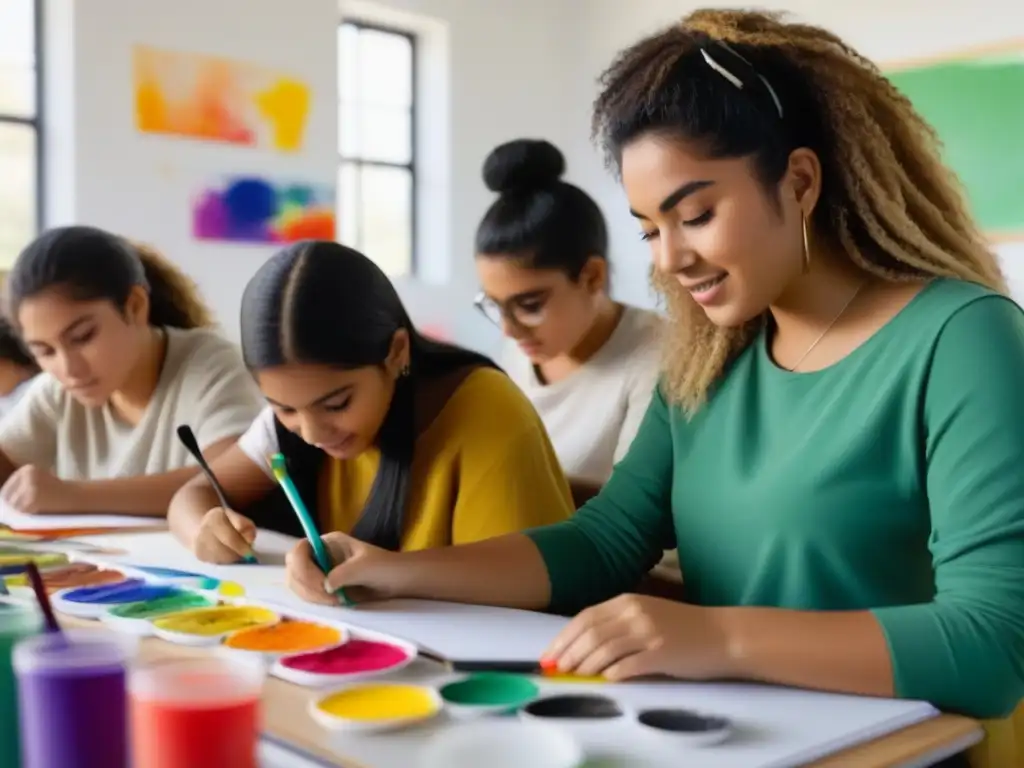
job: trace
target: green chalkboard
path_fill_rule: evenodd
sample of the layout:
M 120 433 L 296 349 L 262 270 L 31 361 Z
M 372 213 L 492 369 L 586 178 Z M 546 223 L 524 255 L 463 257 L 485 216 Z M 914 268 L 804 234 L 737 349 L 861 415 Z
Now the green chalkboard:
M 933 125 L 943 143 L 944 158 L 961 179 L 976 217 L 985 231 L 995 236 L 1024 236 L 1024 49 L 1023 45 L 1015 50 L 985 53 L 887 72 L 889 79 L 909 98 L 925 119 Z

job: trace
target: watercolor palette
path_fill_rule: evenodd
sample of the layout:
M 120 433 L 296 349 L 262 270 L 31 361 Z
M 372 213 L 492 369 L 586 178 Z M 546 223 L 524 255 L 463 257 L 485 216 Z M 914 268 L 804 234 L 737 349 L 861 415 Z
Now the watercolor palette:
M 154 634 L 153 621 L 183 611 L 216 606 L 216 601 L 198 592 L 180 591 L 180 593 L 122 605 L 111 609 L 100 618 L 112 628 L 122 630 L 134 635 L 145 636 Z
M 339 731 L 378 731 L 393 730 L 422 722 L 438 715 L 443 710 L 443 703 L 437 691 L 432 687 L 395 683 L 365 683 L 355 685 L 326 695 L 310 703 L 310 714 L 324 728 Z
M 219 645 L 229 635 L 240 630 L 278 623 L 281 618 L 277 613 L 265 608 L 249 605 L 225 605 L 196 609 L 175 613 L 155 619 L 152 623 L 154 634 L 159 638 L 182 645 L 203 646 Z
M 496 672 L 485 672 L 471 675 L 466 678 L 446 684 L 439 691 L 449 713 L 458 716 L 471 716 L 511 712 L 530 703 L 540 695 L 540 689 L 534 681 L 522 675 Z
M 270 674 L 291 683 L 306 687 L 319 687 L 353 683 L 404 669 L 417 658 L 418 650 L 414 645 L 395 639 L 385 641 L 365 638 L 351 638 L 346 642 L 332 649 L 310 653 L 287 656 L 276 661 L 270 670 Z
M 66 564 L 68 559 L 67 555 L 62 553 L 39 552 L 14 548 L 1 547 L 0 552 L 0 576 L 10 576 L 24 573 L 28 564 L 33 563 L 39 568 L 47 568 Z
M 52 601 L 55 610 L 75 617 L 98 619 L 108 612 L 112 607 L 181 594 L 182 590 L 172 586 L 147 583 L 140 579 L 128 579 L 118 583 L 96 586 L 79 587 L 61 590 L 53 594 Z
M 520 718 L 528 722 L 540 722 L 567 727 L 571 731 L 606 728 L 610 721 L 629 720 L 646 734 L 676 741 L 694 747 L 718 744 L 730 737 L 733 731 L 732 722 L 726 718 L 685 709 L 646 709 L 632 711 L 608 697 L 597 695 L 561 694 L 535 699 L 519 711 Z
M 223 641 L 224 647 L 233 651 L 253 654 L 271 660 L 286 656 L 322 652 L 343 645 L 348 639 L 347 633 L 342 629 L 318 623 L 296 620 L 283 620 L 277 624 L 258 626 L 240 630 L 229 635 Z
M 74 562 L 40 570 L 44 586 L 51 593 L 56 591 L 78 587 L 109 585 L 125 581 L 127 577 L 119 571 L 101 568 L 89 563 Z M 6 586 L 16 595 L 21 590 L 27 598 L 31 596 L 31 588 L 26 575 L 22 574 L 5 577 Z

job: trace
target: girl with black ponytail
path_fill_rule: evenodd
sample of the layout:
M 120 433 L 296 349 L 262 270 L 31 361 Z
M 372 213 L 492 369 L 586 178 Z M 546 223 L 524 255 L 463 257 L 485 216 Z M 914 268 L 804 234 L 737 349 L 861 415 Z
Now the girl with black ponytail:
M 518 389 L 488 358 L 464 349 L 428 339 L 416 331 L 389 279 L 371 260 L 354 250 L 332 242 L 310 241 L 287 247 L 264 264 L 245 289 L 241 314 L 243 355 L 269 405 L 245 435 L 212 465 L 235 509 L 223 510 L 210 483 L 199 477 L 185 486 L 172 501 L 170 519 L 175 534 L 203 560 L 230 563 L 250 552 L 257 527 L 302 536 L 295 517 L 278 495 L 266 457 L 283 452 L 297 487 L 325 531 L 340 530 L 388 550 L 421 549 L 483 539 L 567 517 L 572 509 L 568 487 L 538 416 Z
M 153 248 L 91 226 L 68 226 L 47 230 L 25 247 L 5 280 L 7 324 L 25 346 L 19 360 L 41 370 L 0 424 L 0 501 L 26 514 L 122 514 L 163 518 L 173 494 L 200 469 L 173 432 L 179 423 L 193 424 L 198 444 L 210 459 L 232 446 L 260 410 L 260 398 L 235 344 L 220 336 L 194 282 Z

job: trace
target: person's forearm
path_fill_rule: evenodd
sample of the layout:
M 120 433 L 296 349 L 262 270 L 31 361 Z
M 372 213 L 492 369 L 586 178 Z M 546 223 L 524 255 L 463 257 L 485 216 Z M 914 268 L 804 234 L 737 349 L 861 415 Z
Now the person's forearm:
M 894 695 L 893 673 L 889 650 L 881 627 L 873 615 L 868 611 L 832 612 L 816 612 L 754 607 L 710 608 L 718 613 L 728 641 L 729 669 L 732 677 L 797 687 L 863 695 L 889 697 Z
M 166 517 L 172 496 L 200 471 L 196 466 L 160 474 L 102 480 L 80 481 L 70 482 L 74 490 L 74 513 L 117 514 L 144 517 Z
M 516 533 L 472 544 L 402 553 L 404 577 L 397 596 L 499 606 L 532 610 L 544 610 L 550 602 L 550 587 L 547 569 L 539 551 L 532 541 L 523 534 Z

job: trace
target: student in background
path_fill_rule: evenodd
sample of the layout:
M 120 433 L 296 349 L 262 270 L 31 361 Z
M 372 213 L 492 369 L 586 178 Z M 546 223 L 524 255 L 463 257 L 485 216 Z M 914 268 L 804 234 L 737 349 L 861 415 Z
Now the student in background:
M 260 398 L 235 346 L 218 335 L 193 283 L 154 251 L 92 227 L 75 226 L 48 230 L 21 252 L 6 281 L 10 315 L 43 373 L 0 425 L 0 497 L 14 508 L 29 513 L 109 513 L 162 517 L 174 492 L 199 469 L 174 433 L 180 424 L 190 424 L 207 456 L 214 458 L 229 447 L 248 426 L 260 409 Z
M 39 370 L 35 360 L 27 350 L 13 327 L 4 319 L 0 318 L 0 420 L 7 414 L 22 397 Z
M 998 265 L 940 157 L 934 135 L 904 97 L 865 59 L 825 30 L 756 12 L 702 10 L 620 53 L 604 76 L 593 122 L 623 182 L 637 226 L 650 243 L 660 289 L 668 299 L 672 350 L 665 375 L 631 449 L 600 494 L 565 523 L 468 546 L 423 553 L 389 553 L 337 533 L 325 538 L 339 564 L 327 581 L 353 595 L 422 597 L 575 613 L 575 617 L 545 653 L 561 670 L 620 679 L 659 673 L 687 679 L 745 679 L 837 692 L 927 700 L 941 708 L 983 718 L 1007 717 L 1024 695 L 1024 403 L 1024 313 L 1009 297 Z M 686 604 L 625 593 L 654 562 L 674 532 L 684 568 Z M 332 600 L 303 543 L 288 557 L 291 586 L 309 600 Z M 1020 754 L 991 755 L 991 766 L 1021 765 Z
M 211 463 L 234 509 L 224 510 L 207 479 L 197 476 L 177 493 L 170 509 L 170 524 L 177 538 L 205 562 L 232 563 L 250 552 L 257 526 L 301 536 L 303 532 L 272 478 L 267 456 L 282 452 L 297 488 L 324 531 L 343 531 L 386 550 L 413 550 L 472 542 L 568 518 L 572 511 L 570 492 L 541 422 L 522 393 L 489 359 L 467 350 L 425 338 L 413 326 L 392 284 L 376 265 L 360 253 L 332 242 L 306 241 L 281 251 L 262 266 L 244 291 L 241 319 L 243 355 L 268 404 L 239 442 Z
M 513 380 L 522 388 L 541 416 L 572 486 L 576 505 L 580 506 L 600 489 L 628 448 L 650 400 L 657 377 L 659 353 L 656 337 L 660 320 L 655 313 L 616 302 L 609 296 L 608 237 L 604 218 L 597 204 L 582 190 L 560 179 L 566 167 L 561 152 L 547 141 L 520 139 L 496 147 L 485 160 L 483 175 L 487 188 L 500 194 L 483 217 L 476 234 L 476 266 L 483 292 L 476 302 L 479 309 L 508 336 L 501 363 Z

